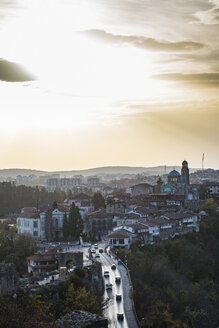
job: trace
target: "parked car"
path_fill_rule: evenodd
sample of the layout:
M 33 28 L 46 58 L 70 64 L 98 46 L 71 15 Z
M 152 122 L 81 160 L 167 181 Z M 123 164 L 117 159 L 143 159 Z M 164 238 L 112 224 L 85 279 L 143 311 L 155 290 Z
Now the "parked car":
M 99 253 L 103 253 L 103 249 L 101 247 L 99 250 Z
M 123 321 L 124 317 L 123 313 L 117 313 L 117 318 L 120 322 L 120 320 Z
M 109 271 L 104 271 L 104 277 L 107 278 L 109 277 Z
M 106 285 L 106 289 L 112 289 L 112 284 L 111 283 L 107 283 Z
M 116 278 L 115 276 L 115 281 L 118 285 L 121 281 L 121 278 L 118 276 Z
M 121 294 L 117 294 L 116 297 L 116 301 L 121 301 L 122 297 L 122 295 Z
M 114 263 L 111 267 L 112 270 L 116 270 L 116 265 Z

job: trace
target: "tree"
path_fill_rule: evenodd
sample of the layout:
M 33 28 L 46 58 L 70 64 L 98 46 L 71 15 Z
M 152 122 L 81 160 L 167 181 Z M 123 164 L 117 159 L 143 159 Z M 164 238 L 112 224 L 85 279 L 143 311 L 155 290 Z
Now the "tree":
M 105 208 L 105 201 L 101 193 L 97 192 L 96 194 L 95 192 L 92 198 L 92 201 L 94 205 L 95 209 Z
M 203 200 L 205 200 L 207 197 L 207 190 L 206 185 L 202 184 L 199 188 L 198 190 L 199 192 L 199 198 Z
M 64 215 L 63 224 L 63 236 L 66 240 L 69 236 L 69 223 L 66 212 Z
M 16 269 L 20 275 L 26 273 L 27 269 L 27 257 L 34 254 L 36 250 L 36 247 L 35 242 L 32 236 L 28 235 L 12 235 L 9 233 L 2 233 L 0 236 L 0 262 L 10 263 L 14 263 L 16 267 Z
M 70 209 L 69 218 L 69 233 L 70 237 L 74 240 L 78 240 L 79 238 L 79 237 L 83 231 L 83 222 L 80 214 L 79 209 L 73 202 Z
M 201 210 L 205 211 L 210 215 L 215 215 L 216 213 L 217 206 L 216 203 L 215 203 L 213 198 L 208 198 L 210 199 L 207 199 L 205 203 L 201 208 Z
M 53 239 L 54 235 L 54 230 L 52 218 L 52 214 L 50 210 L 49 209 L 46 211 L 45 222 L 45 237 L 47 241 L 51 241 Z

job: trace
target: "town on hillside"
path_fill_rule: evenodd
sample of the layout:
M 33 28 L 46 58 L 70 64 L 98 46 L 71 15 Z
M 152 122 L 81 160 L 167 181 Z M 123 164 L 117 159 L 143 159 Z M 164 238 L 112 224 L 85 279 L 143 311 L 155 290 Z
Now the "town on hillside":
M 124 281 L 129 273 L 126 260 L 122 263 L 117 256 L 119 250 L 131 250 L 133 244 L 142 247 L 153 245 L 191 233 L 199 233 L 200 223 L 208 216 L 212 209 L 219 214 L 219 180 L 211 178 L 219 174 L 213 170 L 201 171 L 190 174 L 188 162 L 184 159 L 180 171 L 174 169 L 166 174 L 159 176 L 146 176 L 139 174 L 129 177 L 120 176 L 110 177 L 103 177 L 92 176 L 85 179 L 81 176 L 66 178 L 55 177 L 47 179 L 47 188 L 43 186 L 31 187 L 18 184 L 14 182 L 6 181 L 0 183 L 0 209 L 2 213 L 0 220 L 1 233 L 0 264 L 0 296 L 16 294 L 18 289 L 22 287 L 32 295 L 42 288 L 57 285 L 63 283 L 73 275 L 75 270 L 88 270 L 86 275 L 91 277 L 90 287 L 96 296 L 99 292 L 107 302 L 108 296 L 104 294 L 103 276 L 107 280 L 110 272 L 106 269 L 123 263 L 125 272 L 120 270 L 120 276 L 116 278 L 116 287 L 108 282 L 105 289 L 117 288 L 121 278 Z M 138 326 L 134 306 L 132 301 L 133 311 L 125 317 L 118 312 L 118 320 L 126 320 L 132 323 L 133 327 Z M 92 267 L 101 262 L 103 273 Z M 128 291 L 133 288 L 130 281 L 126 281 Z M 119 294 L 118 299 L 125 296 Z

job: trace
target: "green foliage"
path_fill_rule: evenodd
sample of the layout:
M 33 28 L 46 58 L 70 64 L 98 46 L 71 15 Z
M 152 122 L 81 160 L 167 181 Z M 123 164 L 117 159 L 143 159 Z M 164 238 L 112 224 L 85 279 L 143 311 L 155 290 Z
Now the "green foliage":
M 9 182 L 2 182 L 0 185 L 0 215 L 4 215 L 9 213 L 13 213 L 20 212 L 21 208 L 31 206 L 35 207 L 51 203 L 56 200 L 58 202 L 63 201 L 66 197 L 65 191 L 57 190 L 53 192 L 48 192 L 43 186 L 42 188 L 36 187 L 28 187 L 23 185 L 17 186 Z
M 67 217 L 67 216 L 66 212 L 64 215 L 63 224 L 63 235 L 64 239 L 68 239 L 69 235 L 69 225 Z
M 65 228 L 67 231 L 67 227 L 68 227 L 69 235 L 70 236 L 72 240 L 78 240 L 83 231 L 83 222 L 80 214 L 79 209 L 73 202 L 72 205 L 70 209 L 69 218 L 67 224 Z
M 92 201 L 94 205 L 95 209 L 105 208 L 105 201 L 101 193 L 97 192 L 95 193 L 94 194 L 92 198 Z
M 6 233 L 1 233 L 0 236 L 0 262 L 11 263 L 11 262 L 15 264 L 16 268 L 16 269 L 20 275 L 25 274 L 27 271 L 27 257 L 34 254 L 36 251 L 36 247 L 35 242 L 32 236 L 26 235 L 18 235 Z
M 201 222 L 200 229 L 200 233 L 192 233 L 177 239 L 168 240 L 156 245 L 146 246 L 141 248 L 134 246 L 131 251 L 123 250 L 118 252 L 118 256 L 123 260 L 127 259 L 134 288 L 133 296 L 137 313 L 141 323 L 141 327 L 149 328 L 170 327 L 198 328 L 202 327 L 217 328 L 219 325 L 219 313 L 218 309 L 219 301 L 219 216 L 209 216 Z
M 77 269 L 76 267 L 74 271 L 77 276 L 83 279 L 85 278 L 85 273 L 84 269 L 77 267 Z
M 213 215 L 212 216 L 216 214 L 216 211 L 217 207 L 216 203 L 215 203 L 213 198 L 208 198 L 210 199 L 207 199 L 205 203 L 201 208 L 201 210 L 206 211 L 209 215 Z
M 207 198 L 208 194 L 207 190 L 206 185 L 202 184 L 198 189 L 199 194 L 199 198 L 202 200 L 205 200 Z
M 0 316 L 0 328 L 12 328 L 16 327 L 29 328 L 29 327 L 36 328 L 45 328 L 54 327 L 54 319 L 52 314 L 49 310 L 51 306 L 51 302 L 44 302 L 41 296 L 31 296 L 31 297 L 23 295 L 18 295 L 16 299 L 14 299 L 11 297 L 0 297 L 0 309 L 1 307 Z
M 66 313 L 71 312 L 77 310 L 85 310 L 94 313 L 101 314 L 101 307 L 98 302 L 97 297 L 90 292 L 85 290 L 84 285 L 84 280 L 77 275 L 73 275 L 67 280 L 57 285 L 55 285 L 49 288 L 43 288 L 38 291 L 38 295 L 45 301 L 52 302 L 48 312 L 51 312 L 55 318 L 58 318 Z

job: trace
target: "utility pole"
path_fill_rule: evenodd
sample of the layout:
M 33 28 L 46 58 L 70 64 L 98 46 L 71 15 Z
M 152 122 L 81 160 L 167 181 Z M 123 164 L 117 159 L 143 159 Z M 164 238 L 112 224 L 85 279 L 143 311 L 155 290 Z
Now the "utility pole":
M 202 171 L 204 171 L 204 154 L 203 152 L 202 159 Z

